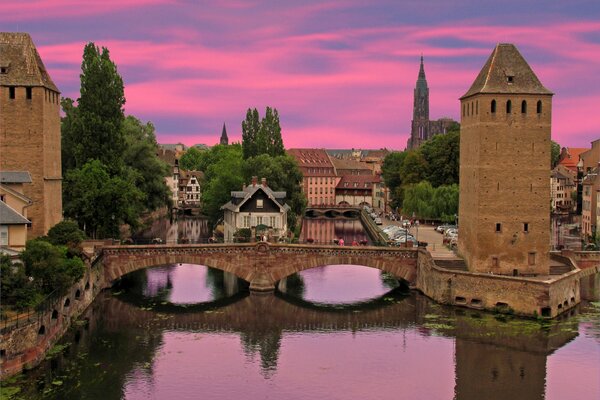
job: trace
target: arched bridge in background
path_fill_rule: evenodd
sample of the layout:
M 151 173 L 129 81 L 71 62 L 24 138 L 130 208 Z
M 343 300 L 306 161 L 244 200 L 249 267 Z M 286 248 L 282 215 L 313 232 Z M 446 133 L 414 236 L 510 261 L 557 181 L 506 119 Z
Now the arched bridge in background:
M 331 206 L 327 206 L 317 207 L 319 206 L 306 209 L 305 214 L 305 218 L 334 218 L 355 219 L 360 218 L 361 208 L 357 207 L 347 206 L 341 207 Z
M 106 286 L 110 286 L 124 275 L 137 270 L 155 266 L 181 263 L 203 265 L 228 272 L 250 283 L 250 290 L 261 291 L 274 290 L 276 283 L 282 279 L 304 270 L 326 265 L 359 265 L 379 269 L 407 282 L 412 285 L 416 284 L 417 272 L 418 249 L 408 248 L 396 248 L 353 246 L 325 246 L 278 244 L 261 242 L 252 244 L 171 245 L 129 245 L 107 246 L 102 248 L 101 261 L 104 268 L 104 281 Z

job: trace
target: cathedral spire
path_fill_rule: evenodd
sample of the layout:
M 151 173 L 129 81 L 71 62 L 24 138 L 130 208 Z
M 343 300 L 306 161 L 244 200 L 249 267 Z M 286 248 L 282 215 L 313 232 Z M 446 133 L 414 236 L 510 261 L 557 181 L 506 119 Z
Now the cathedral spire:
M 223 125 L 222 132 L 220 140 L 220 144 L 223 145 L 228 145 L 228 138 L 225 123 Z

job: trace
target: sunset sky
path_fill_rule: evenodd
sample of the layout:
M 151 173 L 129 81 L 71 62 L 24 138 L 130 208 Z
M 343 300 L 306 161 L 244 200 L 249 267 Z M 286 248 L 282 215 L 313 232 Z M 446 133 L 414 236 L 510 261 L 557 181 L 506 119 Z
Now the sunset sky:
M 552 138 L 564 146 L 588 147 L 591 141 L 600 137 L 600 0 L 505 0 L 500 2 L 481 0 L 331 0 L 261 1 L 225 0 L 1 0 L 0 5 L 0 30 L 30 32 L 52 77 L 64 96 L 79 97 L 79 76 L 83 45 L 89 41 L 108 48 L 125 81 L 126 113 L 154 123 L 160 143 L 216 144 L 225 121 L 232 142 L 241 139 L 241 122 L 248 107 L 257 107 L 262 115 L 267 104 L 279 110 L 285 147 L 380 148 L 404 149 L 410 130 L 413 91 L 422 52 L 430 91 L 430 118 L 449 117 L 459 120 L 459 97 L 466 92 L 497 42 L 514 42 L 545 86 L 554 92 Z

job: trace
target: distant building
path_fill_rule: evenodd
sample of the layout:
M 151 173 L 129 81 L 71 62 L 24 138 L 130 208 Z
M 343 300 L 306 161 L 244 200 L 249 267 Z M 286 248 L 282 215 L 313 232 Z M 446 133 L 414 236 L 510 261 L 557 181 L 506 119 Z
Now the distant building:
M 423 57 L 421 55 L 421 62 L 418 77 L 414 91 L 413 106 L 413 116 L 411 126 L 411 135 L 407 143 L 407 149 L 415 149 L 421 146 L 422 143 L 430 139 L 435 135 L 440 134 L 445 134 L 449 130 L 457 125 L 457 122 L 449 118 L 443 118 L 433 121 L 429 119 L 429 90 L 424 69 Z
M 336 174 L 335 168 L 330 158 L 325 150 L 321 149 L 290 149 L 286 152 L 295 158 L 303 175 L 302 189 L 308 201 L 308 207 L 327 206 L 332 206 L 336 204 L 335 193 L 336 186 L 340 179 Z
M 171 201 L 174 208 L 178 208 L 179 198 L 179 171 L 178 156 L 176 151 L 163 148 L 159 147 L 157 154 L 158 158 L 169 165 L 171 169 L 171 174 L 165 177 L 165 182 L 167 186 L 171 192 Z
M 599 165 L 587 174 L 583 180 L 582 207 L 582 222 L 581 224 L 582 236 L 584 240 L 590 240 L 597 231 L 598 226 L 597 223 L 597 193 L 600 188 L 600 167 Z
M 244 186 L 241 191 L 231 191 L 231 201 L 221 207 L 224 212 L 224 238 L 226 242 L 232 242 L 236 231 L 243 228 L 251 229 L 256 233 L 257 227 L 263 231 L 269 238 L 274 239 L 284 237 L 287 233 L 287 215 L 290 209 L 288 205 L 285 204 L 286 192 L 277 192 L 273 191 L 268 187 L 266 179 L 262 178 L 261 183 L 258 185 L 257 177 L 253 177 L 250 186 Z
M 60 125 L 60 92 L 49 75 L 29 34 L 1 32 L 0 37 L 0 171 L 28 171 L 31 176 L 31 184 L 24 186 L 24 195 L 33 201 L 28 210 L 30 225 L 28 236 L 31 238 L 45 235 L 51 227 L 62 220 L 61 134 Z
M 31 199 L 24 195 L 24 186 L 33 183 L 29 173 L 25 171 L 4 171 L 0 173 L 0 247 L 5 253 L 7 249 L 9 250 L 19 251 L 24 248 L 27 240 L 27 232 L 30 222 L 27 218 L 27 210 L 33 203 Z
M 592 147 L 589 149 L 579 154 L 579 159 L 581 160 L 583 169 L 582 171 L 584 175 L 591 172 L 595 167 L 597 167 L 600 162 L 600 138 L 591 143 Z
M 562 165 L 557 165 L 551 172 L 550 185 L 551 183 L 551 208 L 553 213 L 566 213 L 574 211 L 576 203 L 573 198 L 573 193 L 576 193 L 576 185 L 575 180 L 576 178 L 568 168 Z
M 461 98 L 460 176 L 459 232 L 459 250 L 471 272 L 503 274 L 549 274 L 550 215 L 549 208 L 550 189 L 548 182 L 550 159 L 550 144 L 552 92 L 545 88 L 515 46 L 511 44 L 498 44 L 468 91 Z
M 228 138 L 225 123 L 223 124 L 222 133 L 220 139 L 220 144 L 223 145 L 228 145 Z
M 188 148 L 185 144 L 179 143 L 175 144 L 160 144 L 158 145 L 160 149 L 172 151 L 176 154 L 177 158 L 179 158 Z
M 200 206 L 201 202 L 201 183 L 204 177 L 203 171 L 195 171 L 179 170 L 179 187 L 178 196 L 179 194 L 178 205 L 181 208 L 195 208 Z
M 562 147 L 559 159 L 558 165 L 561 165 L 569 169 L 575 176 L 577 173 L 577 166 L 579 162 L 581 154 L 591 149 L 585 148 Z

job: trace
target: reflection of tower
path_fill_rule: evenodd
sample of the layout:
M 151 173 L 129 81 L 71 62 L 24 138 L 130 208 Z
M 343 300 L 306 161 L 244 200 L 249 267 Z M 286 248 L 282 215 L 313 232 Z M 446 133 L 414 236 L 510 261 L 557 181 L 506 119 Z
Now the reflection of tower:
M 490 344 L 483 344 L 457 338 L 455 349 L 456 375 L 455 398 L 459 400 L 476 400 L 485 399 L 489 400 L 520 399 L 543 399 L 545 391 L 546 361 L 547 356 L 542 353 L 527 352 L 503 348 Z

